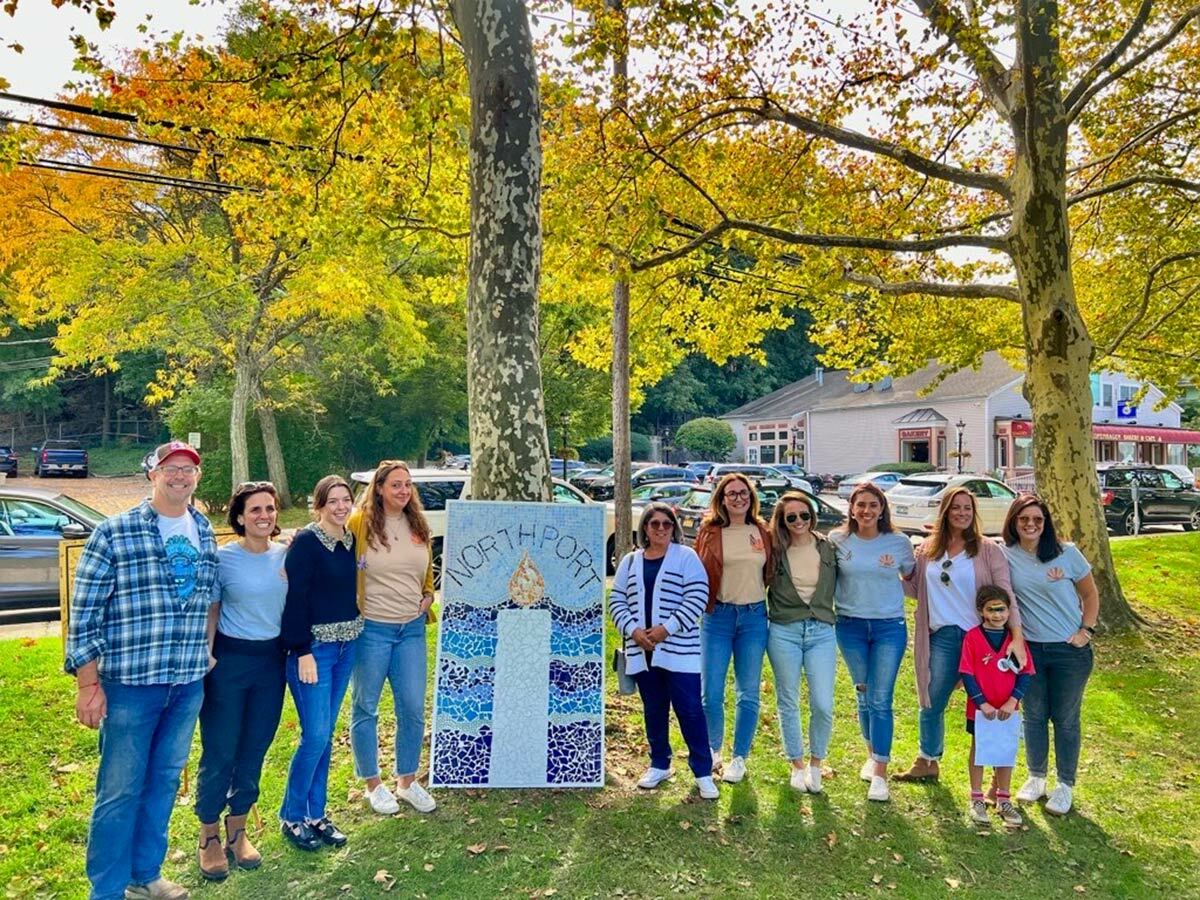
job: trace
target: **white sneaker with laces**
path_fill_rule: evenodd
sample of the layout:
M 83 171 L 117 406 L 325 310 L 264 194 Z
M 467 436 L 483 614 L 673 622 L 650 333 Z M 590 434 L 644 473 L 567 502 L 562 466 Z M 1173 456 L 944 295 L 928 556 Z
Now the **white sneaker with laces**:
M 822 792 L 822 766 L 810 765 L 807 770 L 807 785 L 809 793 L 818 794 Z
M 398 788 L 396 792 L 397 798 L 406 801 L 417 811 L 423 813 L 430 813 L 437 807 L 434 799 L 415 779 L 408 788 Z
M 702 776 L 696 778 L 696 784 L 701 798 L 707 800 L 714 800 L 719 798 L 719 791 L 712 776 Z
M 722 767 L 722 759 L 720 751 L 716 749 L 711 750 L 713 772 L 715 772 Z
M 381 783 L 373 789 L 366 792 L 366 797 L 372 810 L 377 814 L 386 816 L 398 813 L 400 808 L 395 797 L 385 784 Z
M 888 783 L 886 779 L 878 776 L 873 776 L 871 781 L 867 796 L 868 800 L 882 802 L 886 802 L 890 800 L 890 793 Z
M 1030 776 L 1018 791 L 1015 798 L 1022 803 L 1034 803 L 1041 799 L 1047 795 L 1047 785 L 1045 777 Z
M 728 783 L 738 783 L 744 779 L 746 772 L 746 766 L 745 759 L 740 756 L 734 756 L 723 770 L 722 780 Z
M 869 757 L 864 763 L 860 770 L 860 779 L 867 782 L 871 782 L 875 777 L 875 761 Z
M 809 787 L 806 769 L 792 767 L 790 775 L 790 785 L 792 789 L 801 792 L 809 792 Z
M 655 789 L 664 781 L 674 776 L 675 773 L 673 769 L 661 769 L 653 767 L 649 767 L 637 783 L 638 788 L 649 790 Z
M 1066 815 L 1072 807 L 1073 799 L 1073 790 L 1071 786 L 1059 783 L 1052 791 L 1045 806 L 1045 811 L 1054 815 Z

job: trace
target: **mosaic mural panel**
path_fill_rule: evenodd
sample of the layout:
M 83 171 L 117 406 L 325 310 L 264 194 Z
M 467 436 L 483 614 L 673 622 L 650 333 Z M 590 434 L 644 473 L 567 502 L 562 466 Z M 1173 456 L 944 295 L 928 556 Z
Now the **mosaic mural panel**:
M 604 780 L 603 682 L 604 678 L 604 509 L 600 506 L 469 501 L 450 502 L 443 556 L 442 598 L 436 671 L 430 781 L 433 787 L 602 787 Z

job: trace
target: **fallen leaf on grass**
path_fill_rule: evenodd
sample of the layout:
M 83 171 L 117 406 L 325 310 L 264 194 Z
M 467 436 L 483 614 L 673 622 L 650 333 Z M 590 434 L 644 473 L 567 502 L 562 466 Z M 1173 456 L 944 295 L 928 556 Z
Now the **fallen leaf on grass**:
M 511 850 L 511 847 L 508 845 L 501 844 L 493 846 L 493 852 L 507 852 Z
M 387 870 L 381 869 L 376 872 L 373 879 L 374 883 L 382 885 L 385 891 L 390 891 L 394 886 L 396 882 L 396 878 L 390 875 Z
M 1073 890 L 1077 893 L 1086 893 L 1086 889 L 1085 885 L 1079 884 L 1074 886 Z
M 476 844 L 470 845 L 466 848 L 469 853 L 473 855 L 478 855 L 484 853 L 487 849 L 487 843 L 478 843 Z
M 80 764 L 76 763 L 70 763 L 62 765 L 56 767 L 56 772 L 60 774 L 67 774 L 72 773 L 80 769 Z
M 36 646 L 36 640 L 28 637 L 25 638 L 22 638 L 20 642 L 22 647 L 29 648 Z
M 957 890 L 961 886 L 961 882 L 957 879 L 949 877 L 944 878 L 945 884 L 952 890 Z
M 838 841 L 838 837 L 836 831 L 832 831 L 827 834 L 825 841 L 828 849 L 832 850 Z
M 428 872 L 432 872 L 434 869 L 434 865 L 431 863 L 425 863 L 423 867 L 424 871 Z
M 883 880 L 883 876 L 879 873 L 875 873 L 872 877 L 873 884 L 877 885 L 881 884 Z
M 692 823 L 688 820 L 684 820 L 678 823 L 681 829 L 686 831 L 692 827 Z

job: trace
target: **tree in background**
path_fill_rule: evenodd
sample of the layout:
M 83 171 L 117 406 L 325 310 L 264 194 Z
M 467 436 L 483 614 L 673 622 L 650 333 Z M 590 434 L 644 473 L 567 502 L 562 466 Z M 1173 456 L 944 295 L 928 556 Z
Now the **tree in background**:
M 701 417 L 686 422 L 677 429 L 674 439 L 675 443 L 685 449 L 695 458 L 719 462 L 724 461 L 736 445 L 736 438 L 730 425 L 722 420 L 709 417 Z

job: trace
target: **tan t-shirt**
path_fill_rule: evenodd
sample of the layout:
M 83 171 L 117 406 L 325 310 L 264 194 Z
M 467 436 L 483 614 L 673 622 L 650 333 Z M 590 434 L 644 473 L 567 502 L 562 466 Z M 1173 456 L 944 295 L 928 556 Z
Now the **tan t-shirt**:
M 368 546 L 366 556 L 364 614 L 368 619 L 389 623 L 406 623 L 417 617 L 422 597 L 422 590 L 429 560 L 427 545 L 419 540 L 412 532 L 405 516 L 386 517 L 385 525 L 390 547 L 385 548 L 377 538 L 374 546 Z
M 787 559 L 793 585 L 802 600 L 807 604 L 811 603 L 819 580 L 821 560 L 816 541 L 813 540 L 805 544 L 791 544 L 787 550 Z
M 763 569 L 766 559 L 766 550 L 760 532 L 754 524 L 744 525 L 732 525 L 721 529 L 723 568 L 718 601 L 734 604 L 748 604 L 764 601 L 765 589 L 763 579 Z

